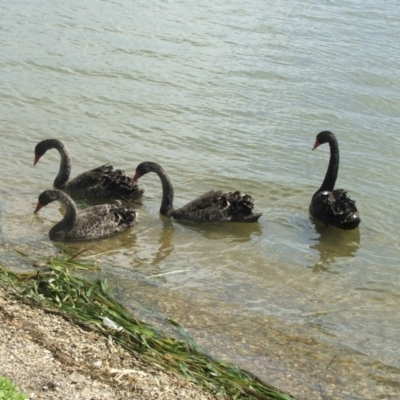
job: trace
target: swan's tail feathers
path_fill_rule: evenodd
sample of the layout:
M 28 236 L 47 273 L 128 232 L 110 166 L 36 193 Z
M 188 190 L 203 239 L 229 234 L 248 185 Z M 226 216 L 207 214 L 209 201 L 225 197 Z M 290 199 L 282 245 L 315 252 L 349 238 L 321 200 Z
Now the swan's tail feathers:
M 231 220 L 235 222 L 257 222 L 262 215 L 262 213 L 253 213 L 254 204 L 254 200 L 251 196 L 246 194 L 239 191 L 231 192 L 226 195 L 227 199 L 226 200 L 230 207 Z
M 327 224 L 332 225 L 345 230 L 349 230 L 357 228 L 361 221 L 360 215 L 353 200 L 348 197 L 346 191 L 342 189 L 337 189 L 331 192 L 327 191 L 319 192 L 314 195 L 310 207 L 310 214 L 315 218 Z
M 334 214 L 337 215 L 344 214 L 348 214 L 353 212 L 357 212 L 357 209 L 355 205 L 355 201 L 351 199 L 347 196 L 347 191 L 342 189 L 338 189 L 328 193 L 328 200 Z
M 125 207 L 120 206 L 113 210 L 115 221 L 118 226 L 133 226 L 137 218 L 138 213 L 137 210 L 132 207 L 125 208 Z

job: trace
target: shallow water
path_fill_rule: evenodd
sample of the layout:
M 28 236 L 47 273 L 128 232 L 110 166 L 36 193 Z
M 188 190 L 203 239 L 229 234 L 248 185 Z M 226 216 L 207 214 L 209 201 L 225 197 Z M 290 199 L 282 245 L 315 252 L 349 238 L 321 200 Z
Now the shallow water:
M 24 1 L 3 3 L 0 18 L 0 137 L 2 142 L 0 208 L 0 262 L 20 267 L 15 248 L 33 254 L 52 254 L 60 248 L 48 240 L 47 231 L 61 217 L 58 205 L 47 206 L 34 221 L 31 216 L 38 194 L 51 186 L 60 162 L 57 152 L 49 152 L 33 167 L 33 148 L 39 140 L 55 137 L 64 141 L 73 157 L 73 175 L 108 162 L 133 174 L 137 163 L 147 160 L 157 161 L 167 169 L 173 179 L 177 207 L 209 189 L 244 190 L 256 198 L 256 209 L 265 213 L 259 223 L 200 226 L 176 223 L 158 216 L 162 188 L 156 175 L 140 178 L 147 194 L 139 205 L 139 222 L 133 229 L 117 237 L 93 243 L 70 245 L 70 253 L 87 248 L 98 258 L 103 274 L 118 284 L 120 299 L 144 317 L 164 326 L 165 317 L 177 320 L 206 351 L 234 362 L 300 398 L 343 399 L 398 398 L 400 393 L 399 298 L 399 189 L 397 172 L 399 168 L 400 50 L 400 12 L 395 2 L 277 2 L 273 3 L 204 1 L 197 5 L 187 2 L 121 1 L 53 2 L 44 6 Z M 334 131 L 339 139 L 341 160 L 338 186 L 347 189 L 361 211 L 362 223 L 356 231 L 346 232 L 318 225 L 308 217 L 309 200 L 324 178 L 330 152 L 326 144 L 311 152 L 317 132 L 327 129 Z

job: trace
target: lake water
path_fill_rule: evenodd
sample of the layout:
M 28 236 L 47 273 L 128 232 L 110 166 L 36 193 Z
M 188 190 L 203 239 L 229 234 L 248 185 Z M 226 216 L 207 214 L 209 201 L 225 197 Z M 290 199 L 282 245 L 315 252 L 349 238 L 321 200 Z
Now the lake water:
M 48 152 L 33 168 L 33 147 L 42 139 L 55 137 L 67 144 L 73 160 L 73 175 L 108 162 L 133 174 L 139 161 L 158 161 L 169 173 L 174 184 L 176 207 L 211 189 L 242 190 L 256 198 L 256 210 L 265 213 L 258 223 L 201 226 L 182 224 L 159 217 L 161 186 L 157 175 L 149 174 L 139 180 L 146 190 L 136 227 L 119 236 L 94 243 L 73 245 L 67 251 L 86 249 L 98 260 L 102 273 L 118 285 L 118 298 L 144 318 L 167 329 L 166 317 L 177 321 L 209 354 L 234 362 L 300 399 L 397 399 L 400 395 L 400 338 L 399 222 L 400 118 L 400 9 L 396 1 L 278 1 L 274 2 L 205 0 L 197 4 L 187 1 L 54 1 L 46 4 L 24 1 L 1 2 L 0 29 L 0 138 L 2 142 L 0 204 L 0 262 L 21 267 L 14 250 L 43 255 L 57 253 L 60 247 L 48 240 L 48 230 L 61 216 L 58 205 L 47 206 L 33 222 L 32 214 L 39 192 L 50 188 L 60 165 L 57 151 Z M 337 187 L 344 187 L 356 201 L 363 220 L 357 230 L 346 232 L 316 224 L 308 217 L 309 200 L 324 178 L 330 151 L 326 144 L 311 152 L 317 132 L 332 129 L 339 139 L 341 162 Z

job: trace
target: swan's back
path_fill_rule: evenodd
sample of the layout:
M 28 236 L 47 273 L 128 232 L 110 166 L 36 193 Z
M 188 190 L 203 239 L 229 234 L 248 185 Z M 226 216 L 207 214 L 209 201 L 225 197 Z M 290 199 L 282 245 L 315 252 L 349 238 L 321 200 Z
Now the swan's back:
M 131 201 L 137 199 L 142 196 L 144 190 L 139 188 L 136 182 L 122 170 L 114 170 L 111 165 L 106 164 L 100 167 L 82 173 L 72 180 L 67 182 L 60 188 L 73 197 L 87 198 L 91 199 L 100 198 L 108 199 L 115 198 L 127 201 Z
M 260 213 L 253 213 L 254 201 L 252 197 L 239 191 L 233 192 L 225 192 L 220 190 L 216 191 L 211 191 L 206 193 L 192 201 L 185 206 L 172 212 L 170 215 L 176 219 L 194 222 L 256 222 L 262 214 Z
M 354 229 L 359 225 L 361 221 L 360 216 L 354 201 L 349 198 L 346 191 L 342 189 L 338 189 L 331 191 L 327 191 L 317 192 L 312 199 L 309 209 L 311 216 L 327 224 L 333 225 L 338 228 L 347 230 Z
M 57 225 L 51 229 L 49 235 L 52 240 L 78 240 L 76 241 L 97 239 L 110 236 L 121 232 L 134 225 L 137 215 L 137 211 L 132 207 L 123 207 L 120 205 L 106 204 L 87 208 L 79 213 L 75 225 L 70 229 L 60 230 L 54 229 Z

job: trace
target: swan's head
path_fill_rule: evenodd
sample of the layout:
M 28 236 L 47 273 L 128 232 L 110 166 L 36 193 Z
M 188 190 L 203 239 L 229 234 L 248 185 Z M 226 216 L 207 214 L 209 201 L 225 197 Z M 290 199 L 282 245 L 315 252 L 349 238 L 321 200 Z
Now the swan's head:
M 312 150 L 315 150 L 319 145 L 335 140 L 335 135 L 330 131 L 322 131 L 316 136 L 316 140 Z
M 34 152 L 34 164 L 35 166 L 40 159 L 46 152 L 48 148 L 46 141 L 46 140 L 39 142 L 36 146 Z
M 46 206 L 50 203 L 58 199 L 57 192 L 58 191 L 52 190 L 46 190 L 39 195 L 38 200 L 34 213 L 38 213 L 41 208 Z
M 133 180 L 135 181 L 133 182 L 137 182 L 139 178 L 146 174 L 150 172 L 153 172 L 164 171 L 160 165 L 154 162 L 146 161 L 147 162 L 143 162 L 137 166 Z
M 65 146 L 58 140 L 56 139 L 47 139 L 38 143 L 35 148 L 34 153 L 34 164 L 35 166 L 40 159 L 44 154 L 45 154 L 47 150 L 55 148 L 60 148 Z

